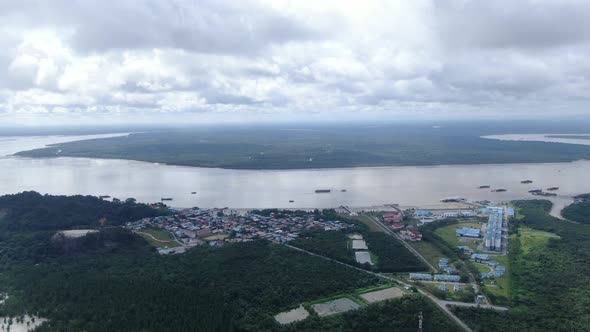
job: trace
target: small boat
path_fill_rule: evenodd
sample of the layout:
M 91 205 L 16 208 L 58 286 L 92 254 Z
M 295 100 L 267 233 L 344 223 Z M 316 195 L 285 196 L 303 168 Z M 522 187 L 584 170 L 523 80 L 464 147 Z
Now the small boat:
M 524 180 L 520 182 L 522 183 L 520 184 L 529 184 L 534 182 L 531 180 Z
M 441 202 L 462 202 L 466 201 L 466 199 L 462 197 L 449 197 L 447 198 L 441 199 Z
M 167 197 L 163 197 L 162 196 L 161 201 L 172 201 L 173 199 L 174 198 Z
M 346 192 L 347 190 L 346 189 L 342 189 L 341 192 Z
M 107 199 L 112 197 L 108 195 L 102 195 L 100 196 L 99 197 L 99 198 L 103 199 Z
M 557 196 L 557 194 L 556 193 L 544 192 L 536 192 L 532 194 L 534 195 L 547 197 L 550 196 Z
M 501 189 L 496 189 L 490 190 L 493 192 L 506 192 L 507 190 L 508 189 L 499 188 Z
M 555 191 L 559 190 L 559 187 L 551 187 L 546 189 L 549 191 Z
M 528 192 L 533 194 L 542 192 L 542 190 L 540 189 L 535 189 L 533 190 L 529 190 Z
M 319 189 L 314 191 L 316 192 L 314 193 L 329 193 L 332 191 L 329 189 Z
M 490 185 L 482 185 L 477 188 L 479 189 L 485 189 L 490 188 Z
M 190 193 L 193 195 L 197 194 L 197 192 L 194 192 L 194 191 Z
M 293 203 L 295 201 L 293 200 L 289 200 L 289 203 Z

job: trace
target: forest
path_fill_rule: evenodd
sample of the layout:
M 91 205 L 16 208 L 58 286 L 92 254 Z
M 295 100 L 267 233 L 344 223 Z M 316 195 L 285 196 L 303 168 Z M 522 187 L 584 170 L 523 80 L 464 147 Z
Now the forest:
M 265 241 L 231 244 L 218 248 L 203 246 L 192 249 L 181 255 L 160 256 L 140 237 L 116 225 L 137 218 L 162 212 L 131 201 L 110 203 L 86 196 L 48 196 L 30 192 L 0 198 L 2 213 L 0 225 L 6 232 L 0 233 L 0 292 L 10 296 L 0 307 L 0 316 L 17 317 L 26 313 L 49 319 L 39 330 L 46 331 L 269 331 L 291 330 L 291 326 L 281 327 L 272 317 L 279 312 L 293 308 L 304 302 L 383 283 L 375 276 Z M 315 318 L 301 325 L 302 330 L 318 325 L 325 331 L 350 330 L 376 327 L 375 316 L 383 328 L 401 330 L 415 329 L 416 319 L 409 317 L 392 317 L 389 310 L 405 314 L 423 311 L 432 317 L 433 323 L 452 331 L 452 325 L 428 303 L 420 298 L 376 306 L 369 306 L 357 312 L 325 321 Z M 92 227 L 101 231 L 75 240 L 56 238 L 55 232 L 69 227 Z M 60 215 L 58 208 L 71 210 Z
M 512 289 L 511 310 L 505 313 L 483 310 L 460 308 L 455 309 L 457 315 L 476 330 L 483 331 L 590 331 L 590 246 L 590 226 L 563 221 L 549 215 L 552 203 L 546 200 L 513 201 L 513 203 L 522 217 L 513 221 L 511 241 L 509 248 L 512 272 Z M 520 227 L 526 227 L 555 234 L 561 238 L 550 238 L 545 247 L 523 248 L 517 232 Z
M 135 133 L 130 136 L 69 142 L 41 149 L 20 152 L 19 155 L 30 157 L 52 157 L 59 156 L 125 159 L 190 166 L 231 168 L 236 169 L 289 169 L 378 166 L 435 165 L 508 163 L 561 162 L 590 158 L 590 147 L 582 145 L 537 142 L 503 141 L 480 138 L 481 135 L 500 133 L 498 127 L 486 125 L 469 125 L 454 124 L 434 129 L 430 124 L 407 124 L 306 126 L 299 128 L 283 128 L 274 126 L 228 127 L 202 127 L 154 132 Z M 521 127 L 513 130 L 525 130 Z
M 562 210 L 563 217 L 569 220 L 585 224 L 590 224 L 590 194 L 584 194 L 576 196 L 577 202 L 573 203 Z

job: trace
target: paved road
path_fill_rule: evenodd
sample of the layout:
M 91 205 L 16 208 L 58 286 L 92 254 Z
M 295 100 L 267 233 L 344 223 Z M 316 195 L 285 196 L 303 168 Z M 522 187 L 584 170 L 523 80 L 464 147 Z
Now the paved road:
M 422 255 L 410 245 L 400 238 L 399 235 L 379 221 L 378 219 L 370 215 L 365 215 L 368 217 L 372 220 L 386 232 L 386 233 L 395 237 L 411 252 L 416 256 L 422 260 L 434 272 L 438 272 L 438 269 L 434 266 Z
M 454 306 L 477 307 L 498 310 L 507 310 L 507 308 L 489 305 L 478 305 L 474 303 L 457 302 L 441 300 L 435 297 L 431 294 L 423 290 L 418 288 L 419 293 L 425 296 L 437 305 L 444 313 L 461 327 L 464 331 L 472 332 L 472 330 L 451 311 L 447 306 Z M 282 244 L 287 247 L 314 256 L 342 265 L 346 266 L 350 268 L 382 278 L 394 281 L 404 286 L 410 287 L 412 286 L 399 279 L 359 268 L 333 259 L 317 254 L 308 251 L 288 244 Z

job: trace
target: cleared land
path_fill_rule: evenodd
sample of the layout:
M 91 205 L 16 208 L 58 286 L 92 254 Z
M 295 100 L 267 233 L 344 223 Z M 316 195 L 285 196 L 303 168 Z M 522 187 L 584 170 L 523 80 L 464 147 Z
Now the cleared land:
M 155 247 L 169 247 L 169 248 L 182 246 L 181 244 L 174 240 L 172 236 L 169 232 L 162 230 L 147 229 L 136 233 L 140 235 L 151 245 Z
M 339 298 L 331 301 L 313 305 L 312 307 L 317 314 L 321 317 L 323 317 L 331 315 L 345 312 L 357 309 L 361 307 L 359 304 L 348 298 Z
M 211 235 L 204 238 L 203 239 L 207 241 L 222 240 L 227 238 L 230 236 L 227 234 L 214 234 L 216 235 Z
M 352 240 L 352 249 L 357 250 L 367 250 L 368 248 L 366 242 L 363 240 Z
M 377 291 L 361 294 L 360 297 L 370 303 L 377 302 L 400 297 L 404 295 L 404 294 L 400 289 L 396 287 L 391 287 L 393 288 L 389 288 Z
M 297 308 L 293 309 L 289 311 L 283 312 L 278 314 L 274 317 L 277 322 L 284 325 L 284 324 L 288 324 L 306 319 L 309 315 L 309 312 L 301 305 Z
M 369 263 L 370 265 L 374 265 L 373 260 L 372 262 L 371 254 L 367 251 L 356 251 L 355 254 L 356 261 L 361 264 Z

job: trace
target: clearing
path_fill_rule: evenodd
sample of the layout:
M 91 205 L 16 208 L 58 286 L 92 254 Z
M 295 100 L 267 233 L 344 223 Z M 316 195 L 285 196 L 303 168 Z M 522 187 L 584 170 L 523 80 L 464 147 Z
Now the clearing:
M 359 304 L 348 298 L 340 298 L 338 299 L 313 305 L 312 307 L 317 314 L 321 317 L 323 317 L 331 315 L 345 312 L 357 309 L 361 307 Z
M 367 251 L 356 251 L 355 254 L 355 258 L 358 263 L 362 264 L 369 263 L 370 265 L 374 265 L 373 260 L 372 262 L 371 254 Z
M 289 311 L 283 312 L 278 314 L 274 317 L 277 322 L 283 325 L 288 324 L 306 319 L 309 315 L 309 312 L 301 305 L 297 308 L 293 309 Z
M 140 231 L 136 231 L 136 233 L 142 236 L 151 245 L 155 247 L 166 247 L 170 248 L 177 247 L 181 246 L 181 244 L 175 240 L 169 232 L 162 230 L 149 229 L 145 229 Z
M 400 288 L 394 287 L 389 288 L 377 291 L 361 294 L 360 297 L 370 303 L 377 302 L 400 297 L 404 295 Z

